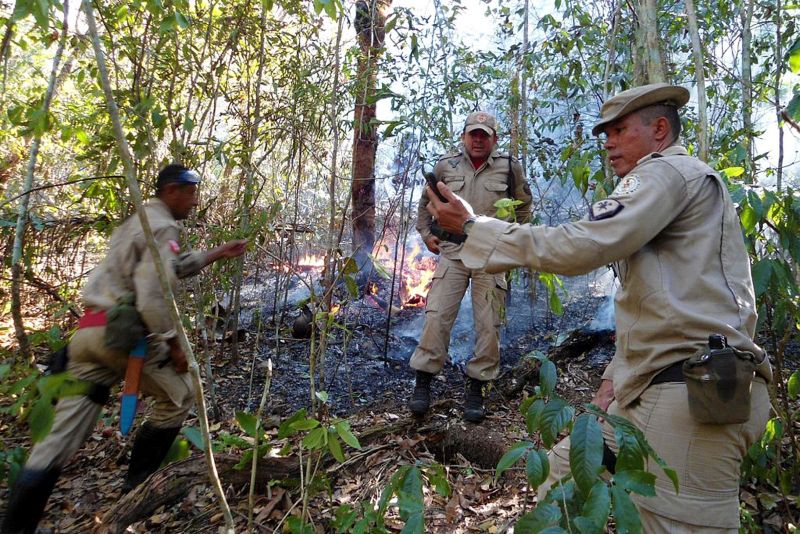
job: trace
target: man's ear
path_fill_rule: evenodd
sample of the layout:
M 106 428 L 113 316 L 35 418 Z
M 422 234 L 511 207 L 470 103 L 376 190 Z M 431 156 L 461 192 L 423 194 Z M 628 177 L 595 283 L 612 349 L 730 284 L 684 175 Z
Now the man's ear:
M 669 122 L 666 117 L 663 116 L 656 118 L 653 124 L 654 128 L 654 137 L 656 141 L 660 142 L 664 140 L 672 137 L 673 133 Z

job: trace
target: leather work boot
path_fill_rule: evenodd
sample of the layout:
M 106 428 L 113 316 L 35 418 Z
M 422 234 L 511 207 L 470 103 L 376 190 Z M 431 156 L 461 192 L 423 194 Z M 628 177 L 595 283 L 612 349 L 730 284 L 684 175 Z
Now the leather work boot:
M 46 470 L 22 469 L 11 492 L 6 513 L 0 531 L 4 534 L 32 534 L 36 532 L 37 526 L 44 513 L 46 505 L 60 474 L 60 469 L 53 468 Z
M 467 422 L 479 423 L 485 418 L 485 413 L 483 403 L 483 389 L 484 382 L 470 377 L 468 377 L 464 406 L 464 417 Z
M 428 412 L 430 405 L 430 389 L 431 381 L 434 375 L 423 371 L 416 371 L 416 376 L 415 387 L 408 405 L 411 412 L 416 416 L 423 416 Z
M 127 493 L 140 484 L 156 471 L 166 456 L 181 427 L 163 428 L 158 428 L 146 421 L 138 431 L 132 449 L 128 472 L 123 488 L 123 492 Z

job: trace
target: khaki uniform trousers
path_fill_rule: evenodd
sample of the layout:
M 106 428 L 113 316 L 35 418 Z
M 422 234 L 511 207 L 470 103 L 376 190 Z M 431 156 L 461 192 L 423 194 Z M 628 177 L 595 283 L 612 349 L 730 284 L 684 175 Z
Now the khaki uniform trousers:
M 42 442 L 35 444 L 25 467 L 40 470 L 63 467 L 90 435 L 103 407 L 84 396 L 67 396 L 58 400 L 52 429 Z M 193 406 L 194 398 L 194 388 L 188 373 L 177 374 L 170 360 L 162 366 L 159 365 L 169 356 L 164 350 L 148 345 L 148 353 L 142 373 L 139 393 L 153 398 L 148 420 L 154 426 L 160 428 L 172 428 L 180 426 Z M 68 371 L 72 377 L 108 386 L 116 384 L 124 377 L 128 355 L 106 348 L 103 339 L 105 326 L 79 329 L 70 341 Z
M 751 414 L 749 421 L 741 424 L 715 425 L 697 423 L 689 414 L 686 385 L 682 383 L 665 383 L 650 386 L 637 401 L 625 408 L 620 408 L 615 400 L 609 407 L 608 413 L 625 417 L 643 431 L 648 442 L 667 464 L 677 472 L 680 493 L 675 493 L 673 484 L 653 460 L 649 460 L 646 469 L 657 476 L 655 497 L 632 496 L 640 513 L 644 533 L 649 534 L 720 533 L 737 534 L 739 525 L 739 493 L 740 465 L 749 447 L 761 437 L 769 417 L 770 403 L 767 387 L 763 378 L 756 376 L 752 385 Z M 544 496 L 552 485 L 569 471 L 569 438 L 565 438 L 554 447 L 549 456 L 551 466 L 550 477 L 537 492 Z M 603 423 L 604 440 L 617 453 L 613 428 L 607 423 Z
M 440 372 L 447 358 L 451 332 L 462 300 L 471 282 L 473 318 L 476 336 L 474 355 L 465 367 L 467 375 L 477 380 L 486 381 L 494 379 L 498 375 L 500 354 L 500 343 L 499 330 L 505 309 L 506 283 L 504 274 L 489 274 L 482 270 L 466 268 L 461 261 L 440 256 L 428 297 L 423 329 L 418 346 L 411 358 L 410 365 L 413 369 L 435 374 Z

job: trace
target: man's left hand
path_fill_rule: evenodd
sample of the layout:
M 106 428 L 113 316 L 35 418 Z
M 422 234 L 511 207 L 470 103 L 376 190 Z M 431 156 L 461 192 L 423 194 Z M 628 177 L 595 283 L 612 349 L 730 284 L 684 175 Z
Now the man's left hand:
M 436 219 L 440 227 L 449 232 L 455 234 L 462 234 L 463 223 L 473 215 L 472 207 L 466 201 L 455 195 L 449 187 L 442 182 L 438 182 L 437 185 L 439 191 L 449 202 L 441 202 L 437 196 L 430 190 L 430 186 L 426 187 L 426 191 L 429 201 L 426 207 L 427 211 Z

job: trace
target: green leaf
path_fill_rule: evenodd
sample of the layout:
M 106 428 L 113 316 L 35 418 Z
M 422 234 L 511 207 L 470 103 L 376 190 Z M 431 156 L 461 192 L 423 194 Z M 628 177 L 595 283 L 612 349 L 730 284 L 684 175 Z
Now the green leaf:
M 334 431 L 329 431 L 328 440 L 328 446 L 331 453 L 336 460 L 341 463 L 345 461 L 345 457 L 339 440 Z
M 266 11 L 271 11 L 273 7 L 273 0 L 261 0 L 262 8 Z
M 327 441 L 327 429 L 319 427 L 312 430 L 304 437 L 301 443 L 304 448 L 311 450 L 319 449 L 325 445 Z
M 574 408 L 561 398 L 555 397 L 546 405 L 542 411 L 540 419 L 540 431 L 543 443 L 548 448 L 552 448 L 559 434 L 569 423 L 572 419 L 574 414 Z
M 583 497 L 587 496 L 594 486 L 602 469 L 603 445 L 603 437 L 601 427 L 596 417 L 585 412 L 576 418 L 570 437 L 570 447 L 569 451 L 570 469 L 577 486 Z
M 539 503 L 533 511 L 525 514 L 518 520 L 514 527 L 515 534 L 538 534 L 548 527 L 557 526 L 562 516 L 562 513 L 559 507 L 550 503 Z
M 796 400 L 800 391 L 800 370 L 795 370 L 789 378 L 787 382 L 787 391 L 788 395 L 791 400 Z
M 294 430 L 300 431 L 304 431 L 314 429 L 318 427 L 320 423 L 316 420 L 312 418 L 309 418 L 296 421 L 290 424 L 290 427 Z
M 33 0 L 31 10 L 38 26 L 39 26 L 42 31 L 48 31 L 49 22 L 50 2 L 47 0 Z
M 725 174 L 726 177 L 731 178 L 737 177 L 742 175 L 745 171 L 744 167 L 740 167 L 729 167 L 721 170 L 720 172 Z
M 359 291 L 357 283 L 353 276 L 347 274 L 344 278 L 346 288 L 350 297 L 354 299 L 358 298 Z
M 591 490 L 582 508 L 581 512 L 582 516 L 590 520 L 595 527 L 604 528 L 608 520 L 611 507 L 611 498 L 608 485 L 603 481 L 597 481 Z
M 502 474 L 502 473 L 513 465 L 525 455 L 527 451 L 531 449 L 534 445 L 530 442 L 518 442 L 512 446 L 512 448 L 503 455 L 499 461 L 496 469 L 495 478 L 495 483 Z
M 615 485 L 611 487 L 612 500 L 614 515 L 616 521 L 618 534 L 642 534 L 642 529 L 641 521 L 637 510 L 628 493 L 620 487 Z
M 646 496 L 655 496 L 655 486 L 656 476 L 652 473 L 641 470 L 630 470 L 628 471 L 618 471 L 612 477 L 615 484 L 619 485 L 625 489 L 638 494 Z
M 451 488 L 447 479 L 447 475 L 444 468 L 441 464 L 435 463 L 425 469 L 425 473 L 429 483 L 433 485 L 438 493 L 443 496 L 448 497 L 451 495 Z
M 361 449 L 361 445 L 356 437 L 352 432 L 348 421 L 340 421 L 335 424 L 335 429 L 338 434 L 345 443 L 352 447 L 356 449 Z
M 180 432 L 186 437 L 188 441 L 198 449 L 204 452 L 205 448 L 205 443 L 203 442 L 202 435 L 200 431 L 197 427 L 194 426 L 190 427 L 183 427 Z
M 789 67 L 794 74 L 800 72 L 800 38 L 798 38 L 792 45 L 787 53 Z
M 548 477 L 550 470 L 549 458 L 546 451 L 538 449 L 529 450 L 526 460 L 526 473 L 528 482 L 532 489 L 538 488 Z
M 315 394 L 316 398 L 320 400 L 323 403 L 327 403 L 329 399 L 329 394 L 325 391 L 316 391 Z
M 176 22 L 179 28 L 181 29 L 185 29 L 189 27 L 190 23 L 188 19 L 181 13 L 177 11 L 176 10 L 175 15 Z
M 754 263 L 752 267 L 752 274 L 755 293 L 757 297 L 764 294 L 768 289 L 770 281 L 772 277 L 773 267 L 773 261 L 769 259 L 763 259 Z
M 295 422 L 306 419 L 307 413 L 305 409 L 300 409 L 287 419 L 283 421 L 279 427 L 277 439 L 283 439 L 288 437 L 298 432 L 292 426 Z
M 540 370 L 539 379 L 540 387 L 544 396 L 549 396 L 553 394 L 557 381 L 557 370 L 555 365 L 551 360 L 546 360 L 542 362 Z
M 543 399 L 536 399 L 529 407 L 525 416 L 527 431 L 531 434 L 539 430 L 541 416 L 546 404 Z
M 240 411 L 235 414 L 235 418 L 240 427 L 247 434 L 251 437 L 256 437 L 256 429 L 257 419 L 256 415 L 246 412 Z M 263 436 L 264 432 L 262 426 L 259 436 Z
M 795 93 L 786 108 L 786 111 L 790 118 L 796 121 L 800 120 L 800 93 Z
M 35 402 L 28 415 L 28 421 L 31 433 L 31 439 L 35 444 L 41 441 L 50 433 L 54 419 L 54 409 L 52 405 L 52 397 L 46 396 L 40 396 Z

